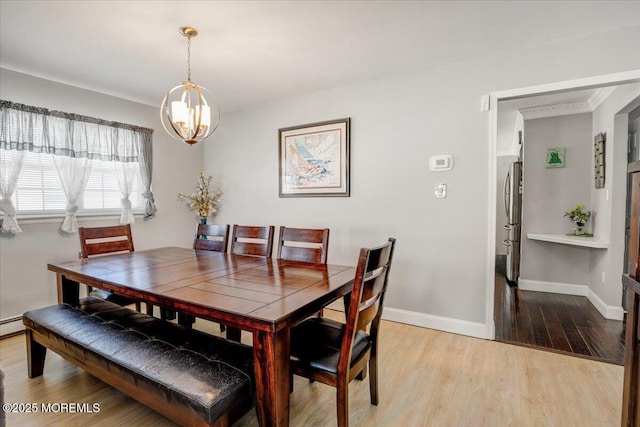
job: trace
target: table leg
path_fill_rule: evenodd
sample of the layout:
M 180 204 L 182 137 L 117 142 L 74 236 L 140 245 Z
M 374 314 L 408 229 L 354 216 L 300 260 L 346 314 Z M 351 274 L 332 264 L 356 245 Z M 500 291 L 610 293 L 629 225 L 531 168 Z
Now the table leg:
M 257 391 L 257 411 L 259 423 L 263 427 L 289 426 L 290 369 L 289 365 L 290 349 L 290 331 L 287 327 L 275 333 L 263 331 L 254 332 L 253 337 L 254 359 L 254 367 Z
M 66 303 L 71 305 L 75 307 L 79 306 L 79 282 L 71 280 L 60 274 L 57 274 L 57 289 L 58 303 Z

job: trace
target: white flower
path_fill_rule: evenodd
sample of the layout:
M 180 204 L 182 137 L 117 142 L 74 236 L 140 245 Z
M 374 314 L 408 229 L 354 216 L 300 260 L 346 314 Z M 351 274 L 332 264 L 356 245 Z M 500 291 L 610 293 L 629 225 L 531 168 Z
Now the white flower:
M 216 208 L 219 204 L 221 199 L 220 197 L 222 193 L 221 189 L 217 187 L 212 187 L 211 183 L 212 177 L 210 174 L 206 179 L 201 171 L 198 183 L 196 186 L 196 192 L 189 195 L 178 193 L 178 201 L 184 201 L 189 209 L 193 211 L 202 218 L 206 218 L 213 215 L 217 212 Z

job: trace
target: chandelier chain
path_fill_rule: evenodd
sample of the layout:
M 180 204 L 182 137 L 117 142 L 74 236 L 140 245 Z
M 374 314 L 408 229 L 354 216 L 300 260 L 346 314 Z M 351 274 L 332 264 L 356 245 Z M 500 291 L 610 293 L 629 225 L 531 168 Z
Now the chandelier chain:
M 191 81 L 191 64 L 190 60 L 191 40 L 191 36 L 188 36 L 187 39 L 187 81 Z

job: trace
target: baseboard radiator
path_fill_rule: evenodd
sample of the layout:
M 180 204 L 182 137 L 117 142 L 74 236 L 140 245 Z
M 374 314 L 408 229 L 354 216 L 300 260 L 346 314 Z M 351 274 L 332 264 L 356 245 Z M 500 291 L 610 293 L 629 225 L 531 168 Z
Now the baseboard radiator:
M 0 339 L 9 337 L 24 332 L 24 326 L 22 323 L 22 315 L 18 315 L 10 318 L 0 319 Z

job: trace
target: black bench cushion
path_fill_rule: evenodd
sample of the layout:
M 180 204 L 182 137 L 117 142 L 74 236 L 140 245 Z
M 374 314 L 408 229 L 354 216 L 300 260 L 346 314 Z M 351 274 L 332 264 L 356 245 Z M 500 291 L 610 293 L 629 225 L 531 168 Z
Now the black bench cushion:
M 88 297 L 81 300 L 79 309 L 63 304 L 30 311 L 23 315 L 23 323 L 28 327 L 55 340 L 69 353 L 88 362 L 99 365 L 126 378 L 129 382 L 152 392 L 161 394 L 169 405 L 177 404 L 184 406 L 197 417 L 211 423 L 232 409 L 253 404 L 254 397 L 253 376 L 253 353 L 250 347 L 161 320 L 98 298 Z

